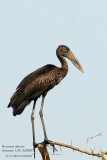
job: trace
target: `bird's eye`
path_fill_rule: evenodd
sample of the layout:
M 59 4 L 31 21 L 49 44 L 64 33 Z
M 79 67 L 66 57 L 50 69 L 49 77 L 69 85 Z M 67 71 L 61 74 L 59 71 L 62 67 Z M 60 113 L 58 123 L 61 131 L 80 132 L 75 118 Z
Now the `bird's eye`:
M 65 53 L 68 53 L 69 49 L 68 47 L 64 47 L 63 50 Z

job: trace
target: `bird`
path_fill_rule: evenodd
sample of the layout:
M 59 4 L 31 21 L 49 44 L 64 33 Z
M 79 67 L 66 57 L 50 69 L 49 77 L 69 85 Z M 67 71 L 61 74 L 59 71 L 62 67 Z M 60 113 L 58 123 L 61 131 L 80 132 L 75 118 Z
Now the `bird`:
M 44 140 L 47 141 L 48 139 L 45 127 L 43 116 L 43 112 L 44 100 L 48 92 L 49 91 L 61 82 L 62 79 L 67 75 L 68 71 L 68 64 L 65 58 L 68 58 L 73 64 L 77 69 L 84 73 L 84 71 L 81 65 L 76 57 L 72 51 L 67 46 L 63 45 L 59 45 L 56 51 L 57 58 L 58 58 L 61 64 L 61 67 L 58 67 L 54 65 L 50 64 L 44 66 L 34 71 L 25 77 L 20 83 L 17 87 L 15 92 L 10 99 L 10 101 L 8 105 L 8 108 L 11 107 L 13 108 L 13 114 L 14 116 L 19 115 L 23 112 L 26 107 L 29 104 L 33 101 L 33 107 L 31 115 L 32 129 L 33 138 L 34 156 L 35 154 L 35 143 L 36 145 L 35 138 L 34 117 L 35 108 L 37 99 L 41 96 L 42 96 L 42 100 L 40 110 L 39 112 L 42 124 L 44 135 Z

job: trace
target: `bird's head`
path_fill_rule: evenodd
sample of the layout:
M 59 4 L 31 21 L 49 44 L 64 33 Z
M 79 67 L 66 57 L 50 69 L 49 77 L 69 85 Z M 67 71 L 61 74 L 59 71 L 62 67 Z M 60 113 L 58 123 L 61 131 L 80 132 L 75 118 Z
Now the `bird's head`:
M 72 62 L 74 66 L 82 72 L 84 73 L 84 71 L 78 60 L 71 50 L 66 46 L 65 45 L 61 45 L 57 48 L 56 52 L 58 57 L 61 57 L 62 56 L 67 58 Z

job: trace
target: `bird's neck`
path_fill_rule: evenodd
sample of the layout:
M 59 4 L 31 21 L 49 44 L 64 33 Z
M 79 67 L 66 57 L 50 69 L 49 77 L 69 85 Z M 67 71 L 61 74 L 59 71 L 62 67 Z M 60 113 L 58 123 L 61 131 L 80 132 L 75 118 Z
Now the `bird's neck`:
M 67 62 L 63 56 L 58 56 L 59 61 L 60 60 L 62 67 L 60 68 L 62 71 L 64 75 L 63 76 L 65 77 L 68 71 L 68 66 Z

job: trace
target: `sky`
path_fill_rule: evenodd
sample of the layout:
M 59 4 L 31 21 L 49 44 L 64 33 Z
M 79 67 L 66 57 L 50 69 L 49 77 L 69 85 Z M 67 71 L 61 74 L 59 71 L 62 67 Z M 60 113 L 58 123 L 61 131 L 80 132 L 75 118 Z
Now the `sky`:
M 92 137 L 102 133 L 102 136 L 98 136 L 89 141 L 87 149 L 89 151 L 93 150 L 95 152 L 103 151 L 107 150 L 107 124 L 106 126 L 107 118 L 107 0 L 56 0 L 52 1 L 48 0 L 42 1 L 44 0 L 0 0 L 0 73 L 1 81 L 0 85 L 1 91 L 1 99 L 0 104 L 1 108 L 0 115 L 0 147 L 1 159 L 8 160 L 12 160 L 14 155 L 31 155 L 33 152 L 25 152 L 14 150 L 17 149 L 32 149 L 32 139 L 31 116 L 33 102 L 27 107 L 21 115 L 14 117 L 12 114 L 12 109 L 7 107 L 11 96 L 22 79 L 31 72 L 47 64 L 53 64 L 60 67 L 61 65 L 56 56 L 56 50 L 59 45 L 67 45 L 74 53 L 79 60 L 84 70 L 84 74 L 78 71 L 68 59 L 69 71 L 67 75 L 59 85 L 58 85 L 49 92 L 46 97 L 44 107 L 44 117 L 48 138 L 51 140 L 67 144 L 71 144 L 75 146 L 84 149 L 88 137 Z M 98 160 L 99 158 L 89 156 L 64 148 L 56 147 L 59 151 L 52 156 L 52 149 L 49 148 L 49 152 L 52 160 L 68 159 L 77 160 L 77 159 L 84 160 L 89 160 L 91 159 Z M 36 105 L 35 114 L 35 130 L 36 142 L 38 143 L 44 140 L 42 127 L 39 115 L 39 111 L 41 103 L 41 98 L 39 98 Z M 42 159 L 38 150 L 36 153 L 36 159 Z M 13 152 L 5 151 L 4 150 L 12 149 L 6 146 L 12 146 Z M 32 154 L 32 157 L 28 157 L 25 159 L 34 159 Z M 19 157 L 15 159 L 24 159 L 26 158 Z

